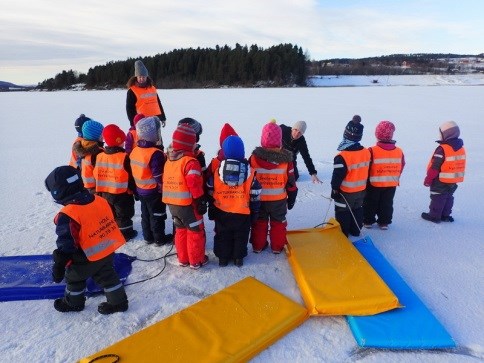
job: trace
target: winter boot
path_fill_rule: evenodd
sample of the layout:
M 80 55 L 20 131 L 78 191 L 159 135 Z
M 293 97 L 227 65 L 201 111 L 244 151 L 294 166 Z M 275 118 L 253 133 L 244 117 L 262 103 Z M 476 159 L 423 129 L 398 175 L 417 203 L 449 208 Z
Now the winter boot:
M 62 312 L 79 312 L 83 310 L 85 306 L 84 304 L 77 306 L 75 306 L 69 305 L 67 301 L 63 298 L 59 298 L 54 301 L 54 307 L 57 311 Z
M 441 220 L 439 219 L 433 218 L 429 213 L 423 212 L 421 215 L 422 218 L 428 221 L 430 221 L 434 223 L 438 223 L 437 224 L 441 222 Z
M 155 244 L 158 246 L 162 246 L 167 244 L 171 244 L 173 241 L 173 234 L 165 234 L 164 236 L 159 239 L 160 240 L 155 241 Z
M 194 265 L 190 265 L 190 268 L 196 270 L 205 265 L 208 264 L 209 260 L 208 256 L 206 254 L 203 261 L 195 264 Z
M 126 241 L 127 242 L 137 237 L 138 233 L 137 231 L 132 228 L 128 228 L 130 229 L 122 230 L 122 233 Z
M 441 219 L 441 221 L 446 222 L 454 222 L 454 218 L 451 216 L 442 216 Z
M 101 303 L 98 307 L 98 312 L 101 314 L 106 315 L 111 314 L 117 312 L 124 312 L 128 310 L 128 301 L 126 301 L 115 305 L 109 304 L 111 303 L 105 302 Z
M 228 259 L 220 258 L 219 259 L 219 266 L 224 267 L 228 265 Z
M 234 261 L 234 265 L 238 267 L 242 267 L 243 265 L 243 258 L 239 258 L 241 259 L 235 259 Z

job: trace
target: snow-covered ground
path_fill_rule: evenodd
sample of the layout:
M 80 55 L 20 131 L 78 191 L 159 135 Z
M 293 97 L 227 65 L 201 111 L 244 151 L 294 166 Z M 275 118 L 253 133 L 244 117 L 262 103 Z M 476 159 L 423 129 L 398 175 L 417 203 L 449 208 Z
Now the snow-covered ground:
M 484 261 L 482 208 L 484 200 L 481 193 L 484 176 L 484 158 L 481 145 L 484 134 L 484 87 L 462 86 L 416 87 L 363 87 L 260 89 L 163 90 L 159 92 L 168 118 L 163 135 L 167 144 L 178 120 L 184 117 L 194 117 L 204 125 L 201 143 L 208 159 L 216 153 L 221 126 L 226 122 L 231 123 L 246 143 L 246 155 L 259 145 L 261 128 L 271 117 L 289 126 L 299 119 L 308 122 L 306 138 L 322 184 L 312 184 L 303 163 L 299 161 L 301 173 L 297 203 L 288 215 L 289 229 L 311 228 L 335 214 L 329 200 L 332 161 L 347 122 L 355 114 L 361 114 L 365 128 L 362 144 L 370 147 L 374 142 L 374 129 L 379 121 L 387 119 L 396 123 L 395 139 L 405 153 L 407 163 L 395 200 L 394 222 L 387 231 L 373 229 L 364 231 L 452 335 L 460 348 L 453 352 L 359 350 L 343 317 L 313 317 L 254 358 L 253 362 L 471 362 L 484 360 L 484 318 L 483 301 Z M 249 254 L 242 269 L 232 266 L 220 269 L 213 254 L 213 222 L 206 220 L 208 265 L 198 271 L 177 267 L 175 257 L 168 257 L 166 269 L 156 278 L 127 288 L 130 304 L 128 312 L 105 317 L 97 313 L 97 305 L 105 299 L 101 296 L 88 298 L 85 310 L 79 313 L 61 314 L 54 310 L 52 300 L 0 302 L 2 330 L 0 337 L 0 356 L 6 362 L 72 362 L 114 343 L 248 276 L 253 276 L 295 301 L 303 303 L 285 255 Z M 68 161 L 71 144 L 75 137 L 74 121 L 81 112 L 105 124 L 116 123 L 127 131 L 128 123 L 125 113 L 125 91 L 0 93 L 0 167 L 2 176 L 0 186 L 0 256 L 48 254 L 56 247 L 53 219 L 59 208 L 44 187 L 44 179 L 53 168 Z M 420 219 L 420 212 L 428 210 L 429 190 L 423 186 L 426 164 L 437 144 L 438 126 L 446 120 L 454 120 L 460 125 L 468 156 L 466 179 L 456 192 L 454 212 L 455 222 L 436 225 Z M 147 246 L 140 237 L 124 246 L 120 251 L 143 259 L 152 259 L 167 253 L 168 247 Z M 128 283 L 155 276 L 164 266 L 162 260 L 150 263 L 135 261 Z M 134 226 L 141 231 L 138 203 Z M 470 85 L 476 84 L 472 76 L 456 84 Z

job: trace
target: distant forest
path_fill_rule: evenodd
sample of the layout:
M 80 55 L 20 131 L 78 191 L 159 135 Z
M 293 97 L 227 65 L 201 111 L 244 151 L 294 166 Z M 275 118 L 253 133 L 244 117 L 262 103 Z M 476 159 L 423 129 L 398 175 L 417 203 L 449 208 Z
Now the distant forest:
M 140 58 L 148 69 L 151 77 L 159 89 L 180 88 L 251 87 L 279 87 L 306 86 L 306 77 L 314 75 L 387 75 L 410 74 L 448 74 L 476 72 L 484 72 L 484 54 L 476 55 L 441 54 L 396 54 L 384 56 L 356 59 L 338 58 L 311 62 L 300 46 L 289 44 L 281 44 L 265 49 L 255 45 L 249 47 L 238 44 L 233 48 L 227 46 L 211 48 L 198 48 L 176 49 L 169 52 L 147 57 L 130 58 L 124 61 L 113 61 L 89 69 L 87 75 L 70 70 L 62 72 L 38 84 L 37 89 L 48 90 L 70 89 L 81 83 L 85 89 L 105 89 L 124 88 L 128 79 L 134 75 L 134 62 Z M 475 64 L 463 68 L 455 61 L 462 58 L 474 58 Z

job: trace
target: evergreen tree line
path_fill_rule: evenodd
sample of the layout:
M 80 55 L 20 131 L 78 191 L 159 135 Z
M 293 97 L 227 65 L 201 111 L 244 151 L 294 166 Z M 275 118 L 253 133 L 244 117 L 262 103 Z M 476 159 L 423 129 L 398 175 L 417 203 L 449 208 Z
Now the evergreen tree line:
M 308 59 L 299 46 L 290 44 L 281 44 L 265 49 L 253 44 L 249 47 L 236 44 L 235 49 L 228 46 L 209 48 L 200 48 L 176 49 L 170 52 L 148 57 L 130 58 L 124 61 L 111 61 L 106 64 L 90 68 L 87 74 L 82 74 L 69 70 L 61 73 L 40 83 L 37 88 L 50 90 L 69 89 L 73 84 L 83 83 L 87 89 L 107 89 L 125 87 L 128 79 L 134 75 L 134 63 L 137 59 L 141 59 L 149 71 L 150 78 L 154 81 L 157 88 L 196 88 L 229 86 L 233 87 L 240 86 L 250 87 L 259 86 L 290 86 L 295 85 L 302 86 L 306 85 Z

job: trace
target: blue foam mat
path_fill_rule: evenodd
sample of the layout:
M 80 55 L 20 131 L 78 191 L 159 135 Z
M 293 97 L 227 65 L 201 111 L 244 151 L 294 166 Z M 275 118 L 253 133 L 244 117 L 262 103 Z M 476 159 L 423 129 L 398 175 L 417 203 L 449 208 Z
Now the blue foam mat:
M 51 274 L 53 261 L 51 255 L 28 255 L 24 256 L 14 256 L 0 257 L 0 301 L 54 299 L 63 296 L 65 288 L 65 282 L 58 284 L 53 283 Z M 137 258 L 121 253 L 116 253 L 114 257 L 114 262 L 115 268 L 122 282 L 124 283 L 132 269 L 132 262 Z M 101 288 L 96 285 L 92 279 L 87 280 L 87 286 L 86 295 L 93 295 L 101 292 Z
M 387 261 L 374 245 L 369 237 L 353 243 L 359 252 L 363 255 L 396 295 L 404 307 L 372 316 L 347 316 L 347 320 L 354 336 L 359 346 L 364 347 L 395 349 L 430 349 L 453 348 L 457 345 L 447 331 L 391 265 Z

